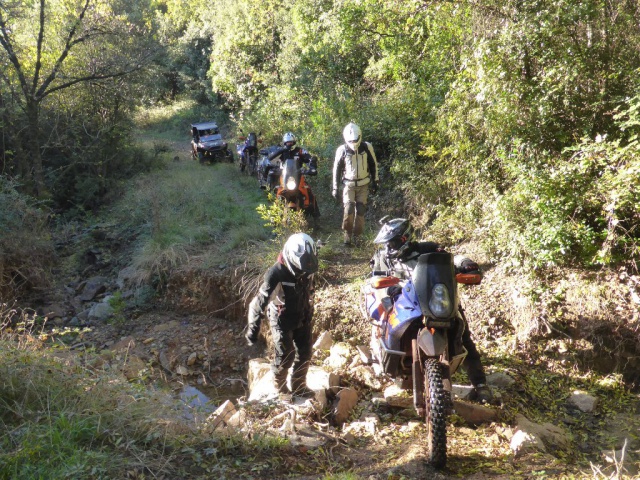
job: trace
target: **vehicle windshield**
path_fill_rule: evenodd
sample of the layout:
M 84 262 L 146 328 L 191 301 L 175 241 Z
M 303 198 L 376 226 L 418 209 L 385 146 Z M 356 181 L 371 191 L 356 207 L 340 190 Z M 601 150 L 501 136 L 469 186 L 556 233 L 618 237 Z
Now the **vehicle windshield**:
M 222 135 L 217 133 L 208 133 L 200 132 L 200 141 L 207 142 L 213 141 L 220 140 L 222 139 Z

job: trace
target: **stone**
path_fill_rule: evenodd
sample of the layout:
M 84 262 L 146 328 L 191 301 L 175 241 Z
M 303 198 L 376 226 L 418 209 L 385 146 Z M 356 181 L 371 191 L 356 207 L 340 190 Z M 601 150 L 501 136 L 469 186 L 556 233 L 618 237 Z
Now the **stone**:
M 357 391 L 351 388 L 344 388 L 337 393 L 333 409 L 333 417 L 336 424 L 342 424 L 347 420 L 351 412 L 356 405 L 358 400 L 358 395 Z
M 246 419 L 247 415 L 245 409 L 240 409 L 231 416 L 226 423 L 230 426 L 236 428 L 241 428 L 246 423 Z
M 56 318 L 61 318 L 65 316 L 66 310 L 62 305 L 58 304 L 54 304 L 48 306 L 43 309 L 43 316 L 45 316 L 52 320 Z
M 494 372 L 486 376 L 487 384 L 492 387 L 501 388 L 507 388 L 514 384 L 517 381 L 507 374 L 503 372 Z
M 330 350 L 330 354 L 324 363 L 331 368 L 336 369 L 341 369 L 346 367 L 350 363 L 351 359 L 351 348 L 349 344 L 344 342 L 339 342 L 332 345 Z
M 369 387 L 373 389 L 378 390 L 382 388 L 382 383 L 379 377 L 375 373 L 371 366 L 359 365 L 354 368 L 350 370 L 350 374 L 356 379 L 362 382 Z
M 120 351 L 124 351 L 133 349 L 136 345 L 135 338 L 131 336 L 127 336 L 122 338 L 113 345 L 111 349 L 115 352 Z
M 452 385 L 452 399 L 468 400 L 473 391 L 474 391 L 474 387 L 469 385 Z
M 358 352 L 361 360 L 364 365 L 370 365 L 373 361 L 372 353 L 370 348 L 367 346 L 360 346 L 360 345 L 355 347 Z
M 189 371 L 185 366 L 179 365 L 176 369 L 176 374 L 183 376 L 185 376 L 189 375 Z
M 107 279 L 104 277 L 93 277 L 85 282 L 82 292 L 79 296 L 80 300 L 85 301 L 89 301 L 93 300 L 96 296 L 106 291 L 106 285 Z
M 88 314 L 88 318 L 94 320 L 105 321 L 113 315 L 114 311 L 110 305 L 106 303 L 97 303 L 91 307 Z
M 331 333 L 328 331 L 323 331 L 318 337 L 316 341 L 313 345 L 313 350 L 329 350 L 333 344 L 333 339 Z
M 237 411 L 233 403 L 229 400 L 227 400 L 207 418 L 206 423 L 208 427 L 211 431 L 215 430 L 222 425 L 226 425 Z
M 560 447 L 561 448 L 565 448 L 569 446 L 570 440 L 566 431 L 559 427 L 548 422 L 543 424 L 537 424 L 529 420 L 519 413 L 516 417 L 516 432 L 513 437 L 521 430 L 538 438 L 546 445 L 553 449 Z
M 536 435 L 520 430 L 518 430 L 511 439 L 510 443 L 510 447 L 516 458 L 528 453 L 539 451 L 546 452 L 543 442 Z
M 410 391 L 402 389 L 395 384 L 388 387 L 384 390 L 384 397 L 386 402 L 389 406 L 401 408 L 409 408 L 413 407 L 413 395 Z
M 499 414 L 498 410 L 482 405 L 458 400 L 454 400 L 453 403 L 456 414 L 463 418 L 468 424 L 475 425 L 494 422 L 498 419 Z
M 130 284 L 132 279 L 133 279 L 136 272 L 135 268 L 131 266 L 128 266 L 119 271 L 117 279 L 116 284 L 120 290 L 123 290 L 126 286 Z
M 598 403 L 598 398 L 584 391 L 576 390 L 571 395 L 568 400 L 569 404 L 573 405 L 583 412 L 588 413 L 593 413 L 597 407 Z
M 341 379 L 339 375 L 332 372 L 329 372 L 318 366 L 311 366 L 308 371 L 306 381 L 308 389 L 315 390 L 329 390 L 333 392 L 337 392 L 340 385 Z
M 147 367 L 144 361 L 138 357 L 134 355 L 129 355 L 127 358 L 126 363 L 123 365 L 122 370 L 123 373 L 128 380 L 132 380 L 138 378 L 141 372 L 147 368 Z
M 196 363 L 197 359 L 197 354 L 196 352 L 192 352 L 189 356 L 187 360 L 187 365 L 190 366 L 194 365 Z

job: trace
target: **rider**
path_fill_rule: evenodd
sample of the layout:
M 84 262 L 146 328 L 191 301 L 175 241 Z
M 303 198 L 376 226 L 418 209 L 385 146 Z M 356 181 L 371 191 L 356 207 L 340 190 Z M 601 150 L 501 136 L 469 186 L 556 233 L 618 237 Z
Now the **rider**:
M 420 254 L 445 251 L 437 242 L 426 241 L 420 242 L 412 241 L 413 230 L 408 220 L 401 218 L 396 218 L 385 222 L 374 241 L 375 244 L 384 244 L 385 248 L 377 251 L 371 261 L 372 270 L 383 271 L 393 270 L 395 276 L 404 279 L 410 278 L 411 273 L 417 264 Z M 474 399 L 482 403 L 490 403 L 493 399 L 492 392 L 486 384 L 486 376 L 481 362 L 480 355 L 472 338 L 466 320 L 462 314 L 461 319 L 467 324 L 462 337 L 462 342 L 468 353 L 463 363 L 474 389 L 473 395 Z M 477 263 L 465 257 L 457 256 L 454 259 L 456 273 L 479 273 L 479 267 Z M 388 295 L 394 298 L 401 292 L 400 286 L 389 287 Z
M 303 395 L 309 391 L 306 385 L 306 378 L 312 351 L 312 341 L 314 282 L 314 274 L 318 269 L 317 249 L 313 239 L 305 233 L 296 233 L 288 238 L 275 264 L 266 272 L 263 282 L 248 308 L 248 327 L 245 337 L 249 346 L 253 345 L 257 340 L 263 313 L 266 307 L 274 345 L 275 355 L 271 368 L 274 374 L 276 387 L 281 394 L 289 393 L 286 381 L 289 369 L 293 366 L 291 377 L 291 389 L 294 394 Z
M 337 199 L 338 183 L 340 179 L 344 185 L 343 192 L 343 205 L 344 209 L 342 227 L 344 234 L 344 245 L 350 245 L 353 237 L 354 241 L 361 235 L 364 229 L 367 199 L 370 185 L 372 193 L 376 193 L 379 179 L 376 155 L 371 144 L 367 142 L 362 142 L 362 136 L 360 128 L 355 123 L 351 122 L 343 129 L 343 136 L 345 143 L 337 148 L 333 168 L 332 196 Z
M 292 158 L 296 159 L 296 164 L 299 169 L 303 164 L 308 164 L 308 175 L 317 175 L 317 157 L 310 155 L 307 150 L 296 146 L 297 140 L 295 135 L 289 131 L 283 135 L 282 142 L 283 146 L 271 153 L 268 157 L 269 162 L 273 164 L 277 162 L 283 163 L 285 161 Z M 312 215 L 319 218 L 320 214 L 315 196 L 310 189 L 307 189 L 310 205 L 312 205 Z M 268 168 L 264 175 L 268 176 Z

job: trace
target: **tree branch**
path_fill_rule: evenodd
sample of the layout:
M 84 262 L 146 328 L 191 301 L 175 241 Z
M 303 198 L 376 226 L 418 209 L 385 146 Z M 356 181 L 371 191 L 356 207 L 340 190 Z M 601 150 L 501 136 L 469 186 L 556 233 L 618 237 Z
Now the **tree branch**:
M 50 73 L 35 94 L 36 98 L 41 99 L 51 92 L 47 92 L 47 88 L 56 77 L 64 61 L 68 55 L 74 43 L 73 42 L 78 26 L 82 23 L 91 0 L 84 0 L 84 4 L 76 21 L 70 30 L 65 43 L 65 46 Z M 60 88 L 56 88 L 58 91 Z
M 0 44 L 8 54 L 10 62 L 13 64 L 17 74 L 24 94 L 27 99 L 30 95 L 30 91 L 19 60 L 16 55 L 8 32 L 6 26 L 6 22 L 1 12 L 0 13 Z
M 45 23 L 45 0 L 40 0 L 39 32 L 38 35 L 36 53 L 36 61 L 34 74 L 32 84 L 32 91 L 35 91 L 37 87 L 40 72 L 42 64 L 41 65 L 42 55 L 42 47 L 44 35 Z
M 41 98 L 43 98 L 52 93 L 56 91 L 64 89 L 79 83 L 95 80 L 103 80 L 113 78 L 122 77 L 139 70 L 143 67 L 140 63 L 128 69 L 115 72 L 110 74 L 98 75 L 89 75 L 84 77 L 80 77 L 66 82 L 56 86 L 49 89 L 43 94 Z

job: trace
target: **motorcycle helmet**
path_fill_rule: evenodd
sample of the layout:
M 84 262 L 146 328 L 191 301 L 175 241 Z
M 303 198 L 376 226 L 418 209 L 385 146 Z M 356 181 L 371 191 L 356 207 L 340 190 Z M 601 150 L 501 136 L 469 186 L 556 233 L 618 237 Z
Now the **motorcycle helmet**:
M 384 217 L 381 222 L 383 225 L 378 234 L 374 240 L 375 244 L 386 244 L 387 256 L 390 258 L 397 258 L 401 256 L 411 240 L 413 235 L 413 229 L 407 219 L 399 218 L 388 220 Z
M 318 266 L 317 249 L 314 240 L 308 234 L 302 233 L 296 233 L 288 238 L 283 248 L 282 255 L 286 266 L 294 275 L 298 276 L 302 274 L 310 275 L 318 271 Z
M 290 132 L 288 132 L 283 135 L 283 137 L 282 141 L 284 146 L 289 150 L 293 150 L 297 140 L 294 134 Z
M 355 123 L 351 122 L 344 128 L 343 132 L 343 136 L 346 143 L 349 148 L 355 152 L 356 152 L 361 142 L 362 137 L 360 129 Z

